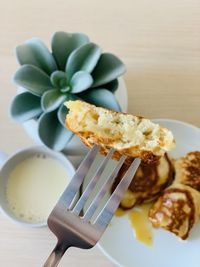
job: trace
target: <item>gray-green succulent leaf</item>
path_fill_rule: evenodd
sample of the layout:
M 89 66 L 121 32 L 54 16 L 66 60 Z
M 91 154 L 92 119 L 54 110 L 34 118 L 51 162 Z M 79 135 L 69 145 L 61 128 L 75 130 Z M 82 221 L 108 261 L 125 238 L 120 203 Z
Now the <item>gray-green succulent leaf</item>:
M 67 74 L 69 81 L 76 72 L 81 70 L 91 73 L 95 67 L 99 59 L 101 54 L 101 50 L 100 47 L 93 43 L 88 43 L 78 48 L 71 53 L 67 61 L 66 67 L 65 70 Z
M 100 88 L 94 88 L 96 89 L 87 90 L 86 92 L 79 94 L 79 97 L 85 101 L 95 105 L 99 107 L 102 107 L 117 111 L 121 111 L 121 110 L 120 106 L 116 98 L 113 93 L 106 89 Z
M 97 65 L 92 73 L 93 81 L 94 79 L 93 87 L 101 86 L 114 80 L 120 76 L 125 73 L 126 70 L 124 65 L 122 61 L 114 55 L 109 53 L 103 53 L 100 58 Z
M 57 69 L 57 65 L 55 60 L 54 58 L 48 49 L 45 45 L 40 39 L 36 38 L 32 38 L 21 45 L 17 46 L 16 51 L 17 58 L 19 62 L 21 65 L 28 64 L 36 66 L 41 69 L 48 74 L 50 74 Z
M 11 110 L 10 110 L 12 118 L 21 123 L 25 122 L 31 119 L 36 118 L 43 112 L 42 110 L 40 98 L 28 92 L 25 92 L 18 95 L 16 95 L 11 104 Z
M 66 73 L 62 71 L 56 71 L 52 73 L 50 77 L 51 82 L 54 87 L 57 88 L 61 89 L 66 87 L 68 86 L 68 82 Z
M 116 93 L 114 92 L 118 89 L 119 83 L 118 79 L 116 79 L 106 84 L 100 86 L 103 88 L 105 88 L 113 93 Z M 94 89 L 98 89 L 100 87 L 94 87 Z
M 60 106 L 58 110 L 57 116 L 59 121 L 63 126 L 64 127 L 65 127 L 65 123 L 66 117 L 68 113 L 69 110 L 67 108 L 64 104 Z
M 59 107 L 57 115 L 58 117 L 58 119 L 63 126 L 65 127 L 65 123 L 66 117 L 68 113 L 68 111 L 67 107 L 63 104 Z M 67 97 L 65 101 L 74 100 L 80 99 L 77 96 L 69 93 L 65 95 L 67 96 Z
M 67 99 L 67 96 L 56 89 L 52 89 L 44 93 L 41 99 L 41 105 L 44 112 L 50 112 L 55 110 L 59 108 L 62 103 Z
M 49 113 L 44 113 L 40 118 L 38 124 L 38 131 L 39 137 L 43 144 L 52 149 L 58 151 L 63 150 L 66 145 L 71 139 L 73 135 L 73 133 L 61 125 L 58 119 L 57 118 L 57 113 L 58 112 L 54 111 Z
M 89 38 L 85 34 L 79 33 L 72 33 L 60 32 L 56 32 L 53 36 L 51 41 L 52 51 L 53 55 L 56 60 L 58 67 L 60 70 L 64 70 L 66 65 L 67 59 L 71 53 L 73 51 L 79 47 L 87 43 L 89 43 Z
M 50 78 L 46 73 L 37 67 L 32 65 L 22 65 L 17 71 L 14 76 L 14 81 L 17 85 L 22 87 L 28 90 L 33 94 L 37 96 L 42 96 L 44 92 L 45 92 L 48 90 L 53 89 L 53 87 L 51 83 Z
M 77 71 L 72 77 L 72 78 L 70 82 L 71 90 L 70 92 L 73 93 L 79 93 L 86 90 L 86 89 L 90 88 L 93 82 L 93 78 L 92 77 L 88 72 L 84 71 Z

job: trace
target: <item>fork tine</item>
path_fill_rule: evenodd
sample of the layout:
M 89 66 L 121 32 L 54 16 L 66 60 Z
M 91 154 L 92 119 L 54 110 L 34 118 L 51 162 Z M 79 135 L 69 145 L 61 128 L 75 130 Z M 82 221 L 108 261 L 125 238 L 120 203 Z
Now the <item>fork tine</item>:
M 62 206 L 65 210 L 66 208 L 70 209 L 70 207 L 74 198 L 76 195 L 83 181 L 89 170 L 89 169 L 94 161 L 94 159 L 97 154 L 99 150 L 100 146 L 96 145 L 93 146 L 93 147 L 88 153 L 80 165 L 71 181 L 61 196 L 58 203 L 60 208 Z
M 78 201 L 73 209 L 73 211 L 76 215 L 80 215 L 79 214 L 83 208 L 91 192 L 94 188 L 97 182 L 101 176 L 109 160 L 112 156 L 114 152 L 114 149 L 112 148 L 102 162 L 94 175 L 89 183 Z
M 83 219 L 88 220 L 90 220 L 98 206 L 100 202 L 109 188 L 112 183 L 114 179 L 118 173 L 126 158 L 126 156 L 122 156 L 119 161 L 117 165 L 114 169 L 111 174 L 104 183 L 102 187 L 90 205 L 83 217 Z
M 103 229 L 106 229 L 107 225 L 108 225 L 112 218 L 114 213 L 118 207 L 122 198 L 129 186 L 141 162 L 142 161 L 138 158 L 136 158 L 132 163 L 131 165 L 122 179 L 112 194 L 102 210 L 96 219 L 94 223 L 96 225 Z

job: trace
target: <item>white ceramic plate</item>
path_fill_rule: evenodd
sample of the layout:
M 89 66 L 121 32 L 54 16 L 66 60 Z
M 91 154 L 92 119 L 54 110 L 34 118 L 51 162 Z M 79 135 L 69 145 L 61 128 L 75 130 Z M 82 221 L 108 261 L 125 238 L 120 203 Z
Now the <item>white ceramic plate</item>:
M 200 246 L 200 221 L 193 229 L 190 238 L 186 241 L 180 241 L 177 237 L 166 231 L 162 230 L 154 230 L 153 235 L 154 241 L 152 247 L 148 247 L 134 239 L 133 229 L 129 225 L 127 216 L 121 217 L 114 217 L 109 227 L 108 227 L 99 244 L 100 248 L 106 256 L 118 266 L 129 267 L 175 267 L 179 266 L 184 267 L 200 267 L 200 254 L 199 250 Z M 177 144 L 176 149 L 170 154 L 175 158 L 182 156 L 186 153 L 191 151 L 200 150 L 200 129 L 191 125 L 178 121 L 166 119 L 158 119 L 153 121 L 155 121 L 171 130 L 174 134 Z

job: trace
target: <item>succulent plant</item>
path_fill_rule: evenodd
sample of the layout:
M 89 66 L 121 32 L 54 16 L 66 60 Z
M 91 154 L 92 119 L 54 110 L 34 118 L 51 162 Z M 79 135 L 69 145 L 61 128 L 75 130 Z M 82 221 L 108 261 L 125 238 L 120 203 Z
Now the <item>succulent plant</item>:
M 28 120 L 33 119 L 38 120 L 38 134 L 42 142 L 51 149 L 62 150 L 73 135 L 69 130 L 64 127 L 65 118 L 68 111 L 63 104 L 65 101 L 79 98 L 96 105 L 120 111 L 120 107 L 114 95 L 115 90 L 118 88 L 118 77 L 125 72 L 125 65 L 115 55 L 108 53 L 102 53 L 101 48 L 97 45 L 91 42 L 85 34 L 79 33 L 74 33 L 56 32 L 53 36 L 51 42 L 51 52 L 40 39 L 34 38 L 25 42 L 24 44 L 17 46 L 16 51 L 17 59 L 21 66 L 14 75 L 14 82 L 25 90 L 23 93 L 16 95 L 11 104 L 11 115 L 17 121 L 22 123 Z

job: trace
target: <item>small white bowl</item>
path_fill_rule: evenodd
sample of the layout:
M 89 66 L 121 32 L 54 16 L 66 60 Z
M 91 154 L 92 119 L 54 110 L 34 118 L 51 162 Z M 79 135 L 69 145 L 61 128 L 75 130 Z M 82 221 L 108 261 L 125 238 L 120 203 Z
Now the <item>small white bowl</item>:
M 21 162 L 27 158 L 31 156 L 39 153 L 44 154 L 49 157 L 53 158 L 57 160 L 65 167 L 68 174 L 68 178 L 70 181 L 75 172 L 75 169 L 71 162 L 61 153 L 57 152 L 55 152 L 43 146 L 34 146 L 29 148 L 23 149 L 19 151 L 13 155 L 9 157 L 4 153 L 0 151 L 0 164 L 2 163 L 3 164 L 0 172 L 0 208 L 2 212 L 4 215 L 15 223 L 19 224 L 23 226 L 40 227 L 46 226 L 47 224 L 47 220 L 43 222 L 37 223 L 26 222 L 15 216 L 10 209 L 7 202 L 6 194 L 6 190 L 7 182 L 10 172 Z M 66 188 L 63 188 L 63 192 L 64 190 Z

